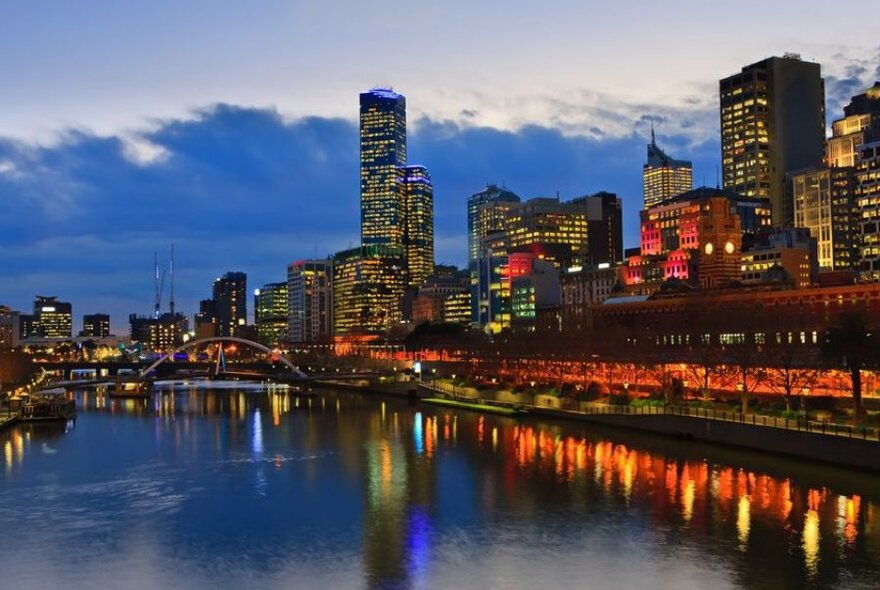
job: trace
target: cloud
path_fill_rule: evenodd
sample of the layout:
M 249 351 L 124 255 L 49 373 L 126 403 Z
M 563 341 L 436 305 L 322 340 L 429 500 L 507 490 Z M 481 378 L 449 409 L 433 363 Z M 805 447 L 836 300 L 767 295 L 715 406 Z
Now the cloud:
M 74 303 L 75 315 L 106 310 L 113 315 L 114 329 L 124 334 L 127 313 L 146 313 L 151 307 L 153 251 L 166 259 L 172 241 L 176 246 L 176 297 L 179 309 L 192 314 L 199 299 L 210 296 L 211 281 L 226 270 L 247 271 L 251 288 L 284 279 L 286 265 L 297 258 L 326 255 L 359 242 L 358 130 L 355 123 L 341 119 L 310 117 L 287 121 L 274 110 L 219 104 L 194 111 L 190 117 L 156 121 L 149 130 L 117 136 L 99 136 L 83 130 L 67 131 L 50 145 L 36 145 L 0 139 L 0 262 L 4 269 L 3 302 L 27 310 L 34 294 L 55 294 Z M 624 199 L 628 242 L 636 241 L 636 215 L 641 199 L 641 171 L 647 135 L 643 119 L 623 117 L 610 123 L 616 134 L 607 135 L 597 127 L 585 135 L 534 124 L 510 130 L 425 118 L 410 123 L 409 160 L 427 165 L 435 183 L 436 261 L 464 265 L 466 258 L 466 198 L 489 183 L 504 183 L 523 197 L 560 194 L 564 198 L 604 190 L 617 191 Z M 675 156 L 695 159 L 697 172 L 714 179 L 718 141 L 696 141 L 694 133 L 669 132 L 665 123 L 658 127 L 658 141 Z M 628 133 L 619 132 L 628 119 Z

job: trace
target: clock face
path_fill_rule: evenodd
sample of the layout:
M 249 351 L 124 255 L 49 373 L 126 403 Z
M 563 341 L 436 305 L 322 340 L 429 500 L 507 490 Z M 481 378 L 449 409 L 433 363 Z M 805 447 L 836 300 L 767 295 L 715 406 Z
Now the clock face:
M 712 243 L 708 242 L 705 246 L 704 250 L 706 255 L 710 255 L 714 252 L 714 247 Z
M 729 254 L 733 254 L 735 249 L 734 245 L 731 241 L 727 241 L 724 248 L 726 253 Z

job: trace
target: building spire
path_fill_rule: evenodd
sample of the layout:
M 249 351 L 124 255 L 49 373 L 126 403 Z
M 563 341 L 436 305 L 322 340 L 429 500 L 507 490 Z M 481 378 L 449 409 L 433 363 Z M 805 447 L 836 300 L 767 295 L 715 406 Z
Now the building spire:
M 651 120 L 651 145 L 656 148 L 655 134 L 654 127 L 654 122 L 652 117 Z

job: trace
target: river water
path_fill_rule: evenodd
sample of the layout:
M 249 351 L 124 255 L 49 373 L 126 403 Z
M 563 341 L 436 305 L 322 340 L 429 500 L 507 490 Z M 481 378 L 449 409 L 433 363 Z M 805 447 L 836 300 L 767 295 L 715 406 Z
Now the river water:
M 76 392 L 79 414 L 74 425 L 20 426 L 0 434 L 0 588 L 302 588 L 527 589 L 540 588 L 880 588 L 880 478 L 776 457 L 570 423 L 498 417 L 343 392 L 318 392 L 307 398 L 289 390 L 237 384 L 168 386 L 150 401 L 110 400 L 100 391 Z

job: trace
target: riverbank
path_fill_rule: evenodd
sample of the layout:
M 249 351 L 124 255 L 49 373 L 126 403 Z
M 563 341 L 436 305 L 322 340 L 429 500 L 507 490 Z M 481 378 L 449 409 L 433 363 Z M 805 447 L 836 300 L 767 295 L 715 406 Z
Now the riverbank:
M 18 422 L 18 415 L 13 415 L 11 416 L 4 416 L 0 417 L 0 432 L 4 431 L 7 428 L 12 426 Z
M 420 398 L 418 402 L 430 404 L 487 413 L 511 416 L 512 415 L 526 414 L 527 412 L 517 408 L 509 407 L 505 405 L 492 405 L 484 403 L 473 403 L 442 398 Z

